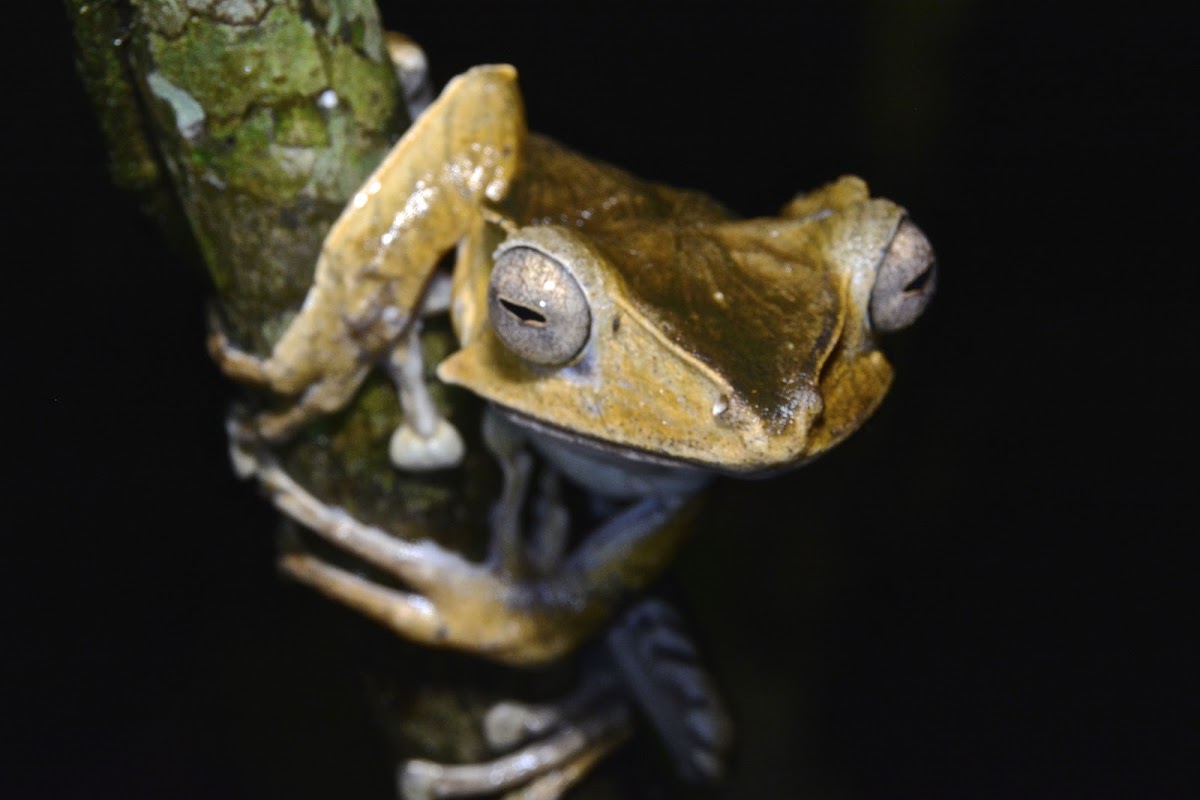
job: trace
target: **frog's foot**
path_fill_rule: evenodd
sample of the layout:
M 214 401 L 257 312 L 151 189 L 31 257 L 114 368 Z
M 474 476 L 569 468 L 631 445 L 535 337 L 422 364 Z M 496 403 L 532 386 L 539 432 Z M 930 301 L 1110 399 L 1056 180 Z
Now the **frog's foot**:
M 228 339 L 214 309 L 209 309 L 207 348 L 211 357 L 226 376 L 240 382 L 267 388 L 270 384 L 265 365 L 265 360 L 236 348 Z
M 274 442 L 286 439 L 302 427 L 320 416 L 337 411 L 345 405 L 361 383 L 367 372 L 367 367 L 358 366 L 347 372 L 321 375 L 315 368 L 298 369 L 289 367 L 284 361 L 274 357 L 262 358 L 239 349 L 230 342 L 215 314 L 210 312 L 208 344 L 209 353 L 223 373 L 236 381 L 280 394 L 296 396 L 294 402 L 281 410 L 261 413 L 242 426 L 253 433 L 249 438 Z
M 365 377 L 367 369 L 363 367 L 346 374 L 329 375 L 307 386 L 291 404 L 277 411 L 261 412 L 239 425 L 239 439 L 245 442 L 254 441 L 275 443 L 286 440 L 306 425 L 320 417 L 341 410 Z M 247 381 L 274 389 L 270 381 Z M 239 353 L 248 363 L 259 360 L 247 354 Z
M 400 794 L 405 800 L 490 795 L 503 790 L 505 800 L 555 800 L 586 775 L 593 765 L 622 743 L 632 732 L 632 714 L 609 675 L 589 682 L 560 705 L 530 706 L 512 702 L 500 703 L 487 713 L 483 727 L 490 746 L 497 752 L 509 751 L 488 762 L 449 765 L 416 759 L 404 763 L 397 774 Z
M 452 467 L 461 463 L 465 450 L 461 435 L 439 412 L 431 397 L 425 379 L 420 337 L 420 322 L 415 321 L 400 345 L 394 349 L 387 363 L 387 370 L 396 385 L 404 419 L 392 434 L 389 445 L 389 457 L 396 467 L 409 471 L 427 471 Z
M 542 576 L 516 575 L 491 560 L 474 563 L 430 540 L 411 541 L 361 522 L 339 508 L 323 503 L 292 479 L 264 448 L 243 450 L 243 470 L 252 472 L 280 510 L 339 548 L 383 570 L 403 585 L 402 589 L 370 580 L 305 553 L 289 553 L 281 557 L 281 568 L 292 577 L 423 645 L 458 649 L 511 665 L 543 665 L 573 650 L 605 622 L 622 599 L 657 576 L 673 554 L 686 526 L 679 524 L 685 498 L 655 496 L 635 503 L 599 526 L 549 574 Z
M 637 603 L 609 628 L 605 641 L 608 653 L 630 695 L 656 730 L 659 738 L 672 757 L 679 777 L 692 784 L 710 784 L 718 782 L 724 774 L 733 735 L 733 723 L 720 695 L 678 613 L 663 600 L 652 597 Z
M 584 777 L 594 764 L 628 737 L 632 728 L 632 699 L 652 722 L 667 750 L 672 754 L 679 777 L 692 784 L 714 784 L 723 773 L 730 742 L 731 725 L 719 695 L 674 610 L 660 599 L 650 598 L 637 604 L 609 629 L 602 657 L 592 662 L 580 687 L 558 704 L 530 705 L 508 701 L 493 706 L 484 717 L 483 728 L 488 747 L 501 756 L 486 763 L 447 765 L 421 760 L 410 761 L 401 766 L 398 777 L 402 797 L 412 800 L 439 797 L 472 796 L 506 790 L 508 800 L 554 799 Z

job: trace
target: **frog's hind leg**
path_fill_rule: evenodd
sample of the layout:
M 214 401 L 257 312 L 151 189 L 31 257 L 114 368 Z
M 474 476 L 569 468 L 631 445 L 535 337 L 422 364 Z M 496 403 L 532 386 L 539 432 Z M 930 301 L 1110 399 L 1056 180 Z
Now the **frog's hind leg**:
M 588 680 L 569 697 L 556 706 L 531 706 L 510 702 L 500 703 L 487 714 L 485 728 L 490 747 L 510 751 L 488 762 L 448 765 L 420 759 L 407 760 L 398 771 L 399 794 L 407 800 L 486 795 L 505 789 L 504 800 L 555 800 L 586 775 L 593 765 L 622 743 L 632 733 L 632 712 L 609 675 L 600 675 L 598 680 Z M 497 724 L 497 718 L 508 718 Z
M 404 763 L 399 772 L 400 795 L 411 800 L 419 798 L 482 795 L 506 788 L 505 800 L 555 800 L 586 775 L 592 767 L 631 735 L 634 700 L 651 720 L 674 759 L 677 775 L 690 784 L 711 784 L 721 779 L 731 739 L 729 716 L 678 615 L 665 602 L 652 597 L 636 605 L 609 629 L 605 650 L 596 653 L 579 687 L 557 704 L 531 705 L 504 700 L 486 713 L 483 725 L 487 745 L 504 756 L 482 763 L 445 765 L 419 759 Z
M 733 724 L 722 698 L 697 649 L 684 628 L 683 620 L 671 606 L 659 598 L 650 597 L 634 606 L 609 628 L 605 638 L 606 650 L 628 693 L 657 731 L 659 739 L 672 757 L 677 775 L 690 784 L 714 784 L 723 777 L 733 736 Z
M 503 796 L 504 800 L 555 800 L 585 776 L 595 764 L 628 738 L 631 730 L 627 708 L 616 707 L 574 726 L 566 727 L 546 740 L 537 742 L 488 762 L 456 765 L 445 765 L 423 760 L 410 760 L 401 767 L 398 777 L 400 796 L 408 800 L 489 795 L 498 790 L 509 790 Z

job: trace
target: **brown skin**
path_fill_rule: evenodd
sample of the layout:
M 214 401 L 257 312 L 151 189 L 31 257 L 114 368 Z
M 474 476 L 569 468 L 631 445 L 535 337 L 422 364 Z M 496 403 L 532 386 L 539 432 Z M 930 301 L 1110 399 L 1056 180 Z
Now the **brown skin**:
M 867 318 L 868 286 L 905 213 L 890 201 L 870 198 L 864 182 L 851 176 L 793 200 L 778 217 L 739 221 L 706 196 L 648 183 L 610 166 L 590 161 L 524 129 L 522 106 L 511 67 L 480 67 L 453 81 L 436 103 L 410 130 L 343 213 L 325 241 L 305 307 L 265 361 L 234 351 L 217 335 L 212 349 L 227 374 L 298 398 L 293 408 L 258 418 L 255 433 L 271 441 L 284 438 L 314 417 L 342 408 L 372 367 L 400 346 L 400 335 L 416 314 L 439 257 L 456 244 L 463 247 L 455 272 L 455 323 L 466 349 L 441 368 L 440 377 L 553 427 L 612 444 L 726 471 L 745 472 L 790 465 L 821 453 L 861 424 L 884 396 L 891 377 Z M 582 389 L 576 379 L 565 385 L 487 342 L 486 291 L 494 246 L 520 226 L 561 228 L 563 243 L 596 274 L 586 293 L 613 304 L 618 332 L 593 348 L 613 350 Z M 621 387 L 651 379 L 666 386 L 669 399 L 652 408 L 623 401 Z M 694 422 L 708 414 L 714 423 L 698 433 Z
M 819 454 L 859 427 L 886 394 L 892 371 L 877 346 L 876 328 L 902 328 L 911 318 L 872 325 L 873 308 L 922 308 L 931 290 L 932 251 L 898 205 L 870 197 L 863 181 L 849 176 L 791 201 L 779 217 L 739 221 L 704 195 L 649 183 L 526 132 L 514 69 L 488 65 L 458 76 L 410 129 L 347 207 L 325 240 L 306 304 L 265 361 L 235 350 L 217 333 L 211 351 L 228 375 L 296 398 L 284 411 L 261 414 L 243 434 L 246 440 L 281 440 L 318 416 L 343 408 L 373 367 L 390 362 L 392 374 L 410 358 L 409 334 L 422 315 L 440 255 L 458 245 L 449 305 L 461 348 L 441 362 L 437 375 L 495 404 L 520 426 L 538 431 L 541 448 L 581 447 L 607 468 L 651 464 L 660 469 L 748 473 L 792 467 Z M 385 589 L 300 556 L 285 565 L 292 574 L 420 642 L 468 650 L 506 663 L 541 664 L 569 652 L 606 619 L 621 595 L 641 589 L 661 572 L 681 542 L 686 490 L 653 481 L 648 489 L 626 494 L 649 504 L 649 519 L 591 543 L 552 570 L 533 577 L 511 568 L 519 542 L 511 534 L 499 547 L 499 560 L 480 565 L 412 543 L 388 543 L 365 525 L 313 502 L 259 451 L 247 460 L 284 510 L 344 548 L 391 572 L 419 595 Z M 507 514 L 520 507 L 528 492 L 511 474 L 526 453 L 519 447 L 496 454 L 509 471 Z M 510 331 L 569 346 L 530 356 L 499 323 Z M 528 268 L 537 270 L 527 308 L 509 296 Z M 557 463 L 569 476 L 592 487 L 593 464 L 574 470 Z M 518 280 L 493 287 L 492 276 L 505 270 Z M 889 298 L 878 298 L 876 283 L 888 284 Z

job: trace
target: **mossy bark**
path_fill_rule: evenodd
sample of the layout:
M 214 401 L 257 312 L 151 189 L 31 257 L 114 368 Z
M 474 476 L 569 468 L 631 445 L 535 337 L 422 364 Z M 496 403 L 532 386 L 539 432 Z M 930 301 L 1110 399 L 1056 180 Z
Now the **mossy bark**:
M 147 211 L 159 221 L 182 261 L 197 260 L 211 279 L 216 307 L 229 336 L 242 348 L 265 355 L 304 299 L 323 238 L 345 203 L 406 127 L 408 120 L 384 46 L 378 11 L 371 0 L 66 0 L 76 39 L 78 67 L 106 139 L 114 182 L 141 195 Z M 278 453 L 288 471 L 318 496 L 398 535 L 433 539 L 475 557 L 483 550 L 487 508 L 497 489 L 496 469 L 472 437 L 478 426 L 475 400 L 435 383 L 433 396 L 466 435 L 469 455 L 464 466 L 432 475 L 401 474 L 387 460 L 387 441 L 398 420 L 398 404 L 390 382 L 370 380 L 346 410 L 312 426 Z M 444 760 L 484 757 L 478 725 L 483 708 L 511 691 L 511 676 L 473 659 L 442 654 L 423 664 L 415 648 L 402 645 L 403 659 L 385 655 L 376 662 L 408 673 L 383 675 L 384 726 L 395 733 L 405 754 Z M 454 343 L 449 327 L 430 324 L 423 336 L 427 364 L 435 365 Z M 267 397 L 246 397 L 247 404 L 271 402 Z M 454 661 L 449 673 L 431 664 Z M 475 732 L 449 738 L 445 731 Z
M 108 143 L 114 181 L 141 194 L 178 249 L 196 254 L 210 277 L 222 322 L 238 346 L 265 355 L 288 324 L 307 292 L 322 239 L 346 201 L 409 123 L 383 43 L 378 11 L 370 0 L 131 0 L 111 2 L 68 1 L 78 44 L 79 66 Z M 433 477 L 399 474 L 387 462 L 385 441 L 399 414 L 393 391 L 384 381 L 370 381 L 347 410 L 298 437 L 283 453 L 287 466 L 317 494 L 380 526 L 436 537 L 469 550 L 475 543 L 490 488 L 480 463 Z M 449 331 L 432 326 L 425 343 L 431 365 L 453 344 Z M 436 397 L 444 406 L 470 403 L 437 386 Z

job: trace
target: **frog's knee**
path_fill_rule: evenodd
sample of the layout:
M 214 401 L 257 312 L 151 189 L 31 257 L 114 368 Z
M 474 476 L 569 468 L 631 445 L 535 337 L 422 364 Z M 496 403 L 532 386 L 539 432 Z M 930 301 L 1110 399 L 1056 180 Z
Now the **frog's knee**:
M 423 436 L 406 420 L 394 431 L 389 444 L 390 459 L 396 467 L 409 471 L 429 471 L 457 466 L 462 460 L 465 449 L 460 433 L 446 419 L 438 418 L 431 435 Z

